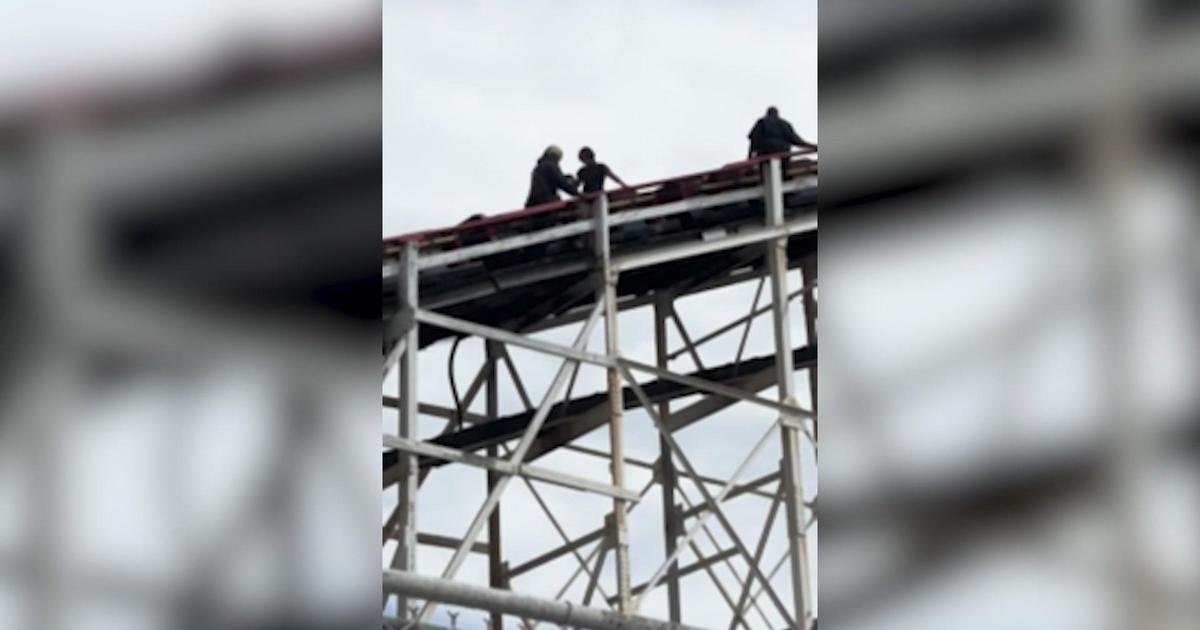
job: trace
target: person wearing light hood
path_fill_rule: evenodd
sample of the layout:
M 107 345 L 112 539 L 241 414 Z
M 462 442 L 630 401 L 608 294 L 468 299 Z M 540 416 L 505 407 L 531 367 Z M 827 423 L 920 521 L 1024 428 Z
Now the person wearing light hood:
M 524 207 L 531 207 L 560 200 L 557 192 L 562 191 L 572 195 L 578 194 L 577 183 L 571 178 L 563 174 L 560 165 L 563 154 L 562 149 L 552 144 L 545 151 L 532 170 L 530 189 Z

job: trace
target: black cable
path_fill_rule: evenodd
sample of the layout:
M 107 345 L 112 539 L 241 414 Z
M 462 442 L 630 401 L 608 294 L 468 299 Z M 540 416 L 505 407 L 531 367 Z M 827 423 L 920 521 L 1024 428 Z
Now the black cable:
M 451 419 L 451 423 L 447 425 L 447 430 L 443 432 L 447 434 L 452 426 L 457 430 L 461 430 L 463 425 L 463 418 L 465 411 L 462 407 L 462 402 L 458 392 L 454 368 L 455 360 L 459 344 L 464 337 L 459 336 L 454 339 L 448 359 L 448 379 L 455 407 L 455 417 Z

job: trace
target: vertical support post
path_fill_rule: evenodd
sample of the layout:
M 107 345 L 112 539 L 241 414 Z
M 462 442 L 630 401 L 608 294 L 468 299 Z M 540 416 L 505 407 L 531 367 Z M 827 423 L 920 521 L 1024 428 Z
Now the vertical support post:
M 488 534 L 489 584 L 493 589 L 507 589 L 501 543 L 501 526 L 500 505 L 498 504 L 489 518 Z M 498 418 L 498 382 L 499 376 L 498 361 L 501 354 L 501 346 L 497 341 L 487 340 L 485 346 L 488 379 L 486 386 L 486 414 L 489 422 Z M 499 475 L 490 469 L 487 473 L 487 486 L 489 494 L 494 490 L 499 480 Z M 503 628 L 503 614 L 492 611 L 491 616 L 491 628 Z M 489 457 L 495 458 L 499 455 L 497 445 L 488 446 L 487 453 Z
M 1171 582 L 1151 549 L 1153 537 L 1144 496 L 1153 477 L 1146 474 L 1158 456 L 1152 432 L 1144 426 L 1145 408 L 1135 396 L 1136 334 L 1136 309 L 1130 299 L 1131 288 L 1141 280 L 1137 262 L 1147 250 L 1132 236 L 1140 225 L 1154 222 L 1154 210 L 1133 205 L 1134 195 L 1144 196 L 1145 189 L 1139 179 L 1154 171 L 1154 160 L 1148 156 L 1150 137 L 1147 96 L 1123 82 L 1104 81 L 1107 90 L 1089 114 L 1093 124 L 1082 152 L 1084 183 L 1096 192 L 1089 199 L 1099 211 L 1094 216 L 1093 237 L 1103 255 L 1096 280 L 1102 334 L 1097 349 L 1104 354 L 1106 369 L 1102 377 L 1102 426 L 1106 429 L 1105 486 L 1113 529 L 1113 569 L 1120 594 L 1116 601 L 1115 623 L 1146 628 L 1170 628 L 1175 614 L 1181 621 L 1189 612 L 1164 604 L 1147 585 Z M 1141 3 L 1124 0 L 1100 3 L 1074 2 L 1077 22 L 1082 25 L 1079 48 L 1090 53 L 1089 77 L 1094 82 L 1120 72 L 1135 73 L 1136 46 L 1144 34 L 1138 29 L 1150 17 Z
M 677 542 L 682 534 L 679 519 L 679 511 L 675 503 L 677 476 L 669 444 L 664 436 L 660 436 L 659 470 L 662 498 L 665 550 L 668 558 L 674 554 Z M 672 297 L 666 293 L 656 293 L 654 305 L 656 360 L 658 368 L 667 369 L 669 361 L 666 322 L 672 311 Z M 669 621 L 676 623 L 681 622 L 681 608 L 678 571 L 679 565 L 677 560 L 671 563 L 665 580 L 668 594 Z M 670 401 L 665 401 L 659 404 L 658 413 L 661 418 L 670 418 Z
M 409 242 L 402 251 L 399 279 L 400 308 L 397 317 L 401 318 L 403 334 L 405 338 L 405 350 L 401 358 L 401 369 L 399 373 L 399 418 L 398 435 L 405 439 L 417 439 L 418 402 L 417 397 L 417 378 L 419 347 L 416 313 L 419 291 L 419 279 L 417 263 L 417 247 Z M 418 466 L 416 456 L 402 451 L 397 451 L 400 474 L 398 488 L 400 516 L 398 526 L 398 546 L 391 566 L 399 571 L 416 572 L 417 539 L 416 510 L 418 487 Z M 398 597 L 398 612 L 402 615 L 409 611 L 410 601 L 401 593 Z
M 30 560 L 28 621 L 33 628 L 68 627 L 64 604 L 70 593 L 64 584 L 69 571 L 68 555 L 61 541 L 72 513 L 64 492 L 68 476 L 57 463 L 65 452 L 62 436 L 68 434 L 67 420 L 77 411 L 70 402 L 85 397 L 80 349 L 66 341 L 81 333 L 77 299 L 83 289 L 95 290 L 91 282 L 98 275 L 89 263 L 96 239 L 90 232 L 96 221 L 89 210 L 86 168 L 96 156 L 87 135 L 69 116 L 55 116 L 34 128 L 32 160 L 17 171 L 23 176 L 13 181 L 30 200 L 33 212 L 29 213 L 30 247 L 17 249 L 18 259 L 30 275 L 31 300 L 10 307 L 29 309 L 25 313 L 52 332 L 32 339 L 30 359 L 25 361 L 18 383 L 29 388 L 13 401 L 6 400 L 0 413 L 16 422 L 5 436 L 12 439 L 28 438 L 27 446 L 12 452 L 33 470 L 30 487 L 36 499 L 29 514 L 33 528 L 27 542 Z
M 816 347 L 818 338 L 816 325 L 818 313 L 814 286 L 817 280 L 817 261 L 815 255 L 803 262 L 801 269 L 803 282 L 806 288 L 803 299 L 808 345 Z M 815 364 L 808 369 L 811 406 L 814 415 L 813 422 L 813 437 L 818 436 L 819 432 L 818 401 L 818 371 Z
M 617 294 L 616 290 L 617 278 L 611 264 L 608 217 L 608 196 L 602 193 L 594 202 L 593 211 L 595 227 L 594 243 L 598 274 L 596 279 L 597 289 L 597 301 L 603 304 L 605 324 L 606 353 L 609 358 L 616 358 L 619 353 Z M 623 410 L 623 398 L 621 376 L 615 366 L 607 370 L 611 466 L 612 484 L 619 488 L 625 488 Z M 625 500 L 614 498 L 613 511 L 614 533 L 614 548 L 616 563 L 618 611 L 623 614 L 633 614 L 630 578 L 627 507 Z
M 803 630 L 811 626 L 810 583 L 803 496 L 804 490 L 799 430 L 786 424 L 781 427 L 783 463 L 782 478 L 784 487 L 795 616 Z M 772 311 L 779 399 L 790 404 L 795 404 L 794 368 L 790 330 L 787 274 L 788 270 L 787 237 L 780 237 L 767 243 L 767 257 L 772 293 Z M 771 227 L 784 225 L 784 206 L 781 165 L 777 158 L 764 164 L 766 224 Z

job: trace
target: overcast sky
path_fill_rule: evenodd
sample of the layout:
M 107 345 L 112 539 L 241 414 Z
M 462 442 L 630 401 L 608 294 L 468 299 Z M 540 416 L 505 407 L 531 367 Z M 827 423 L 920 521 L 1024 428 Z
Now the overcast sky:
M 383 230 L 386 235 L 456 223 L 472 213 L 493 214 L 522 206 L 527 191 L 529 171 L 547 144 L 560 144 L 566 152 L 564 167 L 575 170 L 577 149 L 586 143 L 628 183 L 712 168 L 746 157 L 746 132 L 769 104 L 776 104 L 805 139 L 817 140 L 816 22 L 817 2 L 808 0 L 721 2 L 670 0 L 652 1 L 564 2 L 560 0 L 423 2 L 384 0 L 385 119 L 385 210 Z

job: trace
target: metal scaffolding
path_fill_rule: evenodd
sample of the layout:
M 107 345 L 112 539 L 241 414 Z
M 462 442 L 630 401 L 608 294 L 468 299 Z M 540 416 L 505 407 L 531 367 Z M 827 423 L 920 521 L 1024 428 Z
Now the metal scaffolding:
M 383 435 L 385 493 L 395 484 L 399 496 L 382 529 L 384 545 L 396 541 L 383 570 L 385 619 L 401 628 L 443 623 L 435 615 L 443 605 L 479 610 L 498 630 L 507 616 L 531 629 L 541 622 L 581 628 L 809 628 L 816 624 L 808 536 L 815 528 L 815 480 L 803 473 L 815 463 L 816 157 L 792 155 L 748 161 L 710 172 L 517 213 L 506 219 L 475 221 L 442 233 L 424 233 L 385 242 L 384 279 L 385 310 L 384 379 L 396 370 L 397 396 L 384 395 L 384 406 L 399 410 L 396 432 Z M 480 468 L 487 473 L 487 494 L 462 536 L 417 531 L 423 481 L 441 466 Z M 702 474 L 703 454 L 689 453 L 677 433 L 735 405 L 766 418 L 768 428 L 725 480 Z M 452 408 L 417 399 L 421 352 L 441 339 L 484 339 L 487 353 L 474 381 Z M 563 543 L 527 559 L 506 558 L 499 511 L 505 492 L 515 479 L 530 491 L 547 518 Z M 757 292 L 745 315 L 693 339 L 676 307 L 678 298 L 714 295 L 720 289 L 757 281 Z M 571 535 L 537 488 L 541 483 L 611 500 L 609 515 L 588 534 Z M 653 310 L 655 363 L 636 360 L 622 350 L 626 315 L 640 307 Z M 728 619 L 688 619 L 688 575 L 704 573 L 726 604 Z M 656 484 L 661 487 L 660 547 L 641 548 L 628 519 Z M 626 456 L 626 413 L 644 415 L 657 431 L 657 462 Z M 553 357 L 559 363 L 539 401 L 522 378 L 517 348 Z M 512 581 L 542 571 L 561 558 L 578 566 L 559 592 L 525 592 Z M 531 460 L 553 451 L 607 460 L 608 478 L 534 465 Z M 741 333 L 737 355 L 725 366 L 705 366 L 700 349 L 725 333 Z M 773 353 L 755 358 L 742 358 L 755 319 L 770 317 Z M 602 368 L 607 388 L 592 396 L 571 398 L 581 367 Z M 526 410 L 501 416 L 498 392 L 501 372 L 507 373 Z M 728 501 L 736 499 L 768 502 L 764 520 L 749 528 L 744 513 L 731 514 Z M 487 586 L 462 580 L 461 569 L 471 554 L 487 555 Z M 422 545 L 453 550 L 443 567 L 416 566 Z M 779 462 L 763 477 L 745 478 L 773 444 L 779 444 Z M 778 561 L 766 554 L 781 509 L 787 534 Z M 534 334 L 573 326 L 572 344 L 548 342 Z M 609 450 L 586 446 L 578 438 L 607 427 Z M 665 593 L 666 605 L 661 620 L 646 617 L 647 600 Z M 792 341 L 795 305 L 802 314 L 806 343 L 795 348 Z M 651 479 L 639 492 L 628 485 L 630 471 L 650 471 Z M 798 369 L 809 373 L 810 391 L 798 396 L 794 381 Z M 483 414 L 469 411 L 481 391 L 487 403 Z M 586 581 L 581 596 L 566 594 L 581 575 Z M 803 287 L 789 286 L 793 269 L 802 269 Z M 604 347 L 591 349 L 588 342 L 603 328 Z M 679 347 L 671 349 L 670 327 L 678 333 Z M 681 371 L 684 360 L 695 364 L 695 372 Z M 758 306 L 765 290 L 771 303 Z M 685 407 L 671 403 L 689 396 Z

